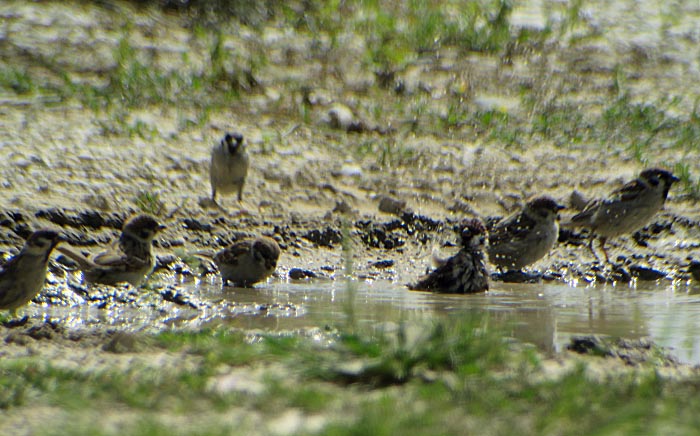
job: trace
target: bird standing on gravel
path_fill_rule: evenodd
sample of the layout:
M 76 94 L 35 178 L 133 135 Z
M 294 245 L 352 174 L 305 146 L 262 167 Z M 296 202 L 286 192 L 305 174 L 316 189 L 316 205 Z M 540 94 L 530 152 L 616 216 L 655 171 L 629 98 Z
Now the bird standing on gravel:
M 240 133 L 227 133 L 221 141 L 212 148 L 211 154 L 210 177 L 212 192 L 212 200 L 216 205 L 216 196 L 218 192 L 225 194 L 237 191 L 239 203 L 242 199 L 242 193 L 249 166 L 249 159 L 246 149 L 244 138 Z
M 445 261 L 429 274 L 422 277 L 416 283 L 408 285 L 409 289 L 445 293 L 475 293 L 485 291 L 489 289 L 488 274 L 485 264 L 485 258 L 483 252 L 487 237 L 486 229 L 479 219 L 472 219 L 463 224 L 461 228 L 461 248 L 459 252 Z
M 26 304 L 40 292 L 44 286 L 50 254 L 61 240 L 59 234 L 52 230 L 37 230 L 30 235 L 20 253 L 10 259 L 0 267 L 0 309 L 9 310 L 13 318 L 16 313 L 16 309 Z
M 149 215 L 137 215 L 126 221 L 119 239 L 112 247 L 90 259 L 65 247 L 58 247 L 59 251 L 77 263 L 82 271 L 85 279 L 89 283 L 97 283 L 109 285 L 114 285 L 120 282 L 127 282 L 135 286 L 140 286 L 153 269 L 155 264 L 155 259 L 151 251 L 152 242 L 157 233 L 166 227 L 159 224 L 156 219 Z
M 269 237 L 262 236 L 257 238 L 238 241 L 218 252 L 214 257 L 214 261 L 219 269 L 224 285 L 228 282 L 233 286 L 248 287 L 271 276 L 275 270 L 280 254 L 280 248 L 276 241 Z
M 673 183 L 680 180 L 670 172 L 662 169 L 653 168 L 642 171 L 639 177 L 613 192 L 605 198 L 594 200 L 588 203 L 583 211 L 573 216 L 571 221 L 571 225 L 590 228 L 592 232 L 589 247 L 595 256 L 592 243 L 596 235 L 600 238 L 602 250 L 605 256 L 606 262 L 610 262 L 605 246 L 605 241 L 609 238 L 636 231 L 643 227 L 663 206 Z
M 559 233 L 559 211 L 564 208 L 551 198 L 547 196 L 541 196 L 528 201 L 521 211 L 515 213 L 497 223 L 489 231 L 489 239 L 488 250 L 489 260 L 501 270 L 520 270 L 526 266 L 535 262 L 545 256 L 557 241 Z

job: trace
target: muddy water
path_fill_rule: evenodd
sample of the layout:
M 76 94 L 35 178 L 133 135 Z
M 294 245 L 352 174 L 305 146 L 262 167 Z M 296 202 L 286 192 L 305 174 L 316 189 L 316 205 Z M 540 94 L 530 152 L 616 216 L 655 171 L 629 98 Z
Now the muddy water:
M 29 316 L 54 320 L 70 328 L 79 329 L 96 327 L 154 331 L 171 328 L 199 328 L 206 325 L 221 325 L 248 330 L 274 332 L 306 330 L 346 325 L 351 313 L 356 323 L 365 327 L 385 327 L 401 322 L 419 322 L 451 316 L 468 316 L 470 312 L 485 313 L 492 320 L 505 327 L 514 338 L 537 345 L 544 352 L 552 353 L 564 350 L 572 335 L 597 334 L 628 338 L 649 337 L 659 345 L 669 348 L 672 354 L 687 363 L 700 363 L 700 286 L 696 284 L 661 282 L 639 283 L 635 286 L 570 286 L 562 283 L 522 284 L 493 283 L 491 292 L 474 295 L 443 295 L 409 291 L 399 284 L 387 281 L 346 281 L 339 279 L 300 283 L 276 280 L 254 289 L 222 288 L 214 281 L 179 285 L 182 292 L 200 298 L 199 308 L 177 306 L 165 312 L 120 307 L 115 310 L 98 309 L 93 306 L 79 305 L 72 307 L 30 305 L 27 309 Z
M 127 326 L 138 330 L 142 328 L 192 327 L 223 324 L 229 327 L 274 332 L 346 325 L 351 314 L 359 325 L 373 327 L 387 324 L 466 316 L 474 312 L 488 315 L 489 319 L 502 322 L 514 337 L 537 345 L 542 351 L 553 352 L 564 350 L 572 335 L 597 334 L 634 338 L 649 337 L 659 345 L 670 348 L 672 354 L 687 363 L 700 363 L 700 286 L 674 285 L 667 283 L 641 283 L 636 286 L 604 286 L 574 287 L 559 283 L 547 283 L 532 285 L 494 283 L 490 292 L 476 295 L 443 295 L 408 291 L 399 284 L 386 281 L 367 282 L 359 281 L 328 280 L 302 284 L 276 281 L 255 289 L 227 288 L 222 290 L 216 282 L 185 286 L 184 291 L 199 295 L 202 300 L 211 303 L 208 308 L 176 310 L 164 316 L 146 315 L 143 310 L 128 310 L 108 311 L 93 309 L 69 310 L 55 308 L 51 315 L 76 326 L 97 323 Z
M 514 337 L 535 344 L 544 351 L 556 352 L 564 349 L 573 334 L 600 334 L 631 338 L 650 337 L 659 345 L 671 348 L 672 354 L 687 363 L 700 363 L 700 286 L 672 286 L 667 283 L 639 284 L 635 287 L 621 286 L 573 287 L 558 283 L 523 285 L 496 283 L 490 293 L 474 295 L 441 295 L 406 291 L 404 287 L 388 282 L 354 282 L 354 315 L 357 322 L 371 324 L 429 319 L 465 314 L 472 310 L 486 313 L 493 319 L 504 321 Z M 309 285 L 274 283 L 264 289 L 250 290 L 230 290 L 225 293 L 226 298 L 239 303 L 293 305 L 298 310 L 265 316 L 240 315 L 224 320 L 227 324 L 238 327 L 283 330 L 342 323 L 347 319 L 348 295 L 347 284 L 339 281 Z

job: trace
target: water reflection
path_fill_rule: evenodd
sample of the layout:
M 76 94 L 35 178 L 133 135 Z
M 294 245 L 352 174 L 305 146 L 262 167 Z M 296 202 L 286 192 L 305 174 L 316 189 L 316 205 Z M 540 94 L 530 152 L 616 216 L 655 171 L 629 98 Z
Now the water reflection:
M 356 323 L 370 327 L 385 322 L 417 322 L 449 316 L 459 316 L 473 310 L 488 313 L 490 319 L 506 326 L 512 336 L 536 345 L 545 352 L 561 351 L 574 334 L 601 334 L 631 338 L 650 336 L 657 344 L 672 348 L 672 353 L 685 362 L 700 363 L 700 290 L 698 285 L 646 284 L 641 283 L 636 287 L 618 286 L 574 287 L 557 283 L 526 285 L 493 283 L 493 289 L 486 294 L 466 295 L 443 295 L 409 291 L 400 284 L 383 281 L 351 281 L 353 292 L 348 292 L 348 283 L 342 280 L 320 280 L 307 283 L 293 283 L 274 281 L 254 289 L 222 288 L 215 282 L 179 283 L 177 289 L 201 302 L 197 309 L 174 305 L 169 309 L 156 308 L 152 310 L 119 305 L 110 310 L 84 304 L 71 307 L 30 305 L 27 309 L 29 316 L 56 320 L 68 327 L 83 328 L 97 324 L 143 331 L 161 330 L 170 326 L 199 328 L 208 324 L 223 324 L 237 328 L 272 331 L 304 329 L 343 325 L 347 320 L 350 306 Z
M 559 351 L 568 343 L 572 334 L 601 334 L 631 338 L 651 336 L 658 344 L 673 348 L 673 354 L 687 362 L 700 363 L 700 296 L 694 293 L 697 289 L 683 285 L 678 287 L 640 284 L 635 288 L 623 286 L 575 287 L 554 283 L 527 285 L 495 283 L 492 291 L 486 294 L 468 295 L 442 295 L 408 291 L 402 286 L 388 282 L 354 282 L 354 314 L 358 323 L 373 324 L 388 321 L 402 321 L 421 320 L 459 314 L 474 309 L 487 312 L 491 319 L 504 322 L 514 337 L 535 344 L 545 351 Z M 290 304 L 303 308 L 301 315 L 291 313 L 286 316 L 238 316 L 224 320 L 228 324 L 239 328 L 290 329 L 341 324 L 347 317 L 348 292 L 346 283 L 339 281 L 307 284 L 272 283 L 264 289 L 237 289 L 224 291 L 223 297 L 237 303 L 258 304 Z

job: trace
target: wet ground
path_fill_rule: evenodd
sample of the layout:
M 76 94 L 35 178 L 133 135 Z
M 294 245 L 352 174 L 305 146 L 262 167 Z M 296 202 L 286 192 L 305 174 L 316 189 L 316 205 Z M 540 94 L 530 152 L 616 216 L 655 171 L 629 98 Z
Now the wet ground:
M 567 105 L 593 115 L 601 113 L 622 76 L 631 101 L 661 104 L 670 96 L 694 94 L 698 59 L 684 55 L 697 40 L 696 8 L 686 5 L 675 21 L 655 23 L 651 32 L 635 2 L 631 17 L 622 3 L 590 2 L 571 38 L 537 50 L 518 52 L 510 66 L 499 56 L 446 49 L 425 55 L 396 72 L 401 94 L 381 87 L 373 70 L 361 66 L 365 48 L 356 39 L 340 40 L 343 50 L 331 50 L 330 42 L 270 25 L 259 30 L 233 26 L 225 28 L 224 47 L 231 52 L 230 69 L 251 64 L 262 51 L 268 56 L 254 72 L 256 86 L 245 88 L 224 107 L 208 108 L 199 100 L 189 105 L 160 102 L 141 88 L 143 104 L 124 103 L 93 109 L 80 96 L 58 98 L 49 92 L 14 93 L 6 86 L 0 98 L 0 178 L 0 243 L 7 254 L 14 252 L 31 229 L 48 226 L 61 229 L 72 244 L 92 252 L 115 237 L 124 217 L 148 208 L 169 227 L 155 242 L 160 267 L 144 289 L 88 287 L 58 259 L 53 265 L 46 291 L 24 311 L 34 323 L 47 318 L 74 330 L 196 328 L 214 322 L 247 329 L 288 330 L 342 322 L 347 315 L 347 274 L 356 287 L 354 312 L 362 322 L 378 323 L 437 316 L 477 308 L 513 322 L 513 334 L 549 350 L 560 350 L 571 334 L 596 333 L 635 337 L 650 336 L 689 362 L 700 362 L 695 332 L 700 324 L 694 295 L 698 289 L 687 268 L 700 247 L 700 207 L 681 185 L 674 187 L 664 210 L 641 232 L 609 241 L 614 265 L 600 265 L 586 248 L 587 234 L 564 231 L 552 253 L 531 267 L 544 281 L 514 285 L 495 280 L 491 293 L 474 296 L 437 296 L 410 292 L 401 286 L 427 270 L 433 250 L 454 250 L 454 224 L 466 216 L 497 217 L 511 213 L 531 195 L 548 194 L 567 205 L 574 189 L 589 198 L 606 194 L 650 165 L 671 167 L 687 162 L 696 179 L 698 151 L 692 144 L 680 148 L 668 138 L 644 137 L 649 146 L 636 155 L 637 137 L 607 135 L 579 142 L 553 135 L 522 137 L 513 143 L 486 134 L 490 128 L 458 122 L 440 126 L 449 106 L 493 110 L 524 119 L 540 105 Z M 19 65 L 33 76 L 34 86 L 65 88 L 61 72 L 68 72 L 76 83 L 105 83 L 105 72 L 128 60 L 117 50 L 126 40 L 138 59 L 162 71 L 200 72 L 208 67 L 211 37 L 199 37 L 175 15 L 158 15 L 123 5 L 110 10 L 86 3 L 8 2 L 2 6 L 2 64 Z M 262 233 L 273 236 L 283 247 L 277 277 L 253 290 L 222 289 L 212 266 L 197 252 L 217 249 L 240 237 Z M 252 164 L 242 206 L 232 198 L 222 200 L 228 214 L 207 206 L 209 148 L 228 130 L 239 130 L 248 138 Z M 525 28 L 543 26 L 548 3 L 515 9 L 513 20 Z M 687 115 L 695 100 L 685 97 L 665 114 Z M 333 123 L 333 112 L 350 110 L 351 124 Z M 536 101 L 534 108 L 525 107 L 520 96 L 527 89 Z M 379 208 L 386 195 L 401 206 Z M 675 16 L 669 8 L 661 17 Z
M 5 331 L 6 337 L 15 337 L 21 332 L 44 331 L 43 321 L 81 337 L 94 331 L 111 332 L 155 332 L 170 328 L 190 330 L 223 325 L 247 331 L 280 333 L 321 331 L 354 323 L 364 328 L 383 329 L 403 323 L 414 324 L 475 312 L 488 314 L 493 323 L 504 326 L 511 336 L 525 342 L 535 344 L 548 356 L 563 351 L 575 336 L 594 335 L 650 340 L 663 347 L 682 362 L 700 364 L 700 344 L 697 339 L 700 328 L 700 288 L 696 285 L 678 286 L 655 284 L 577 287 L 552 282 L 538 285 L 495 283 L 489 293 L 473 295 L 445 295 L 407 291 L 404 287 L 384 280 L 372 281 L 320 280 L 301 284 L 274 280 L 255 289 L 225 288 L 210 282 L 184 284 L 177 287 L 179 294 L 188 296 L 193 307 L 181 304 L 155 303 L 151 306 L 117 303 L 107 308 L 92 304 L 80 303 L 69 307 L 51 304 L 30 306 L 25 312 L 32 321 Z

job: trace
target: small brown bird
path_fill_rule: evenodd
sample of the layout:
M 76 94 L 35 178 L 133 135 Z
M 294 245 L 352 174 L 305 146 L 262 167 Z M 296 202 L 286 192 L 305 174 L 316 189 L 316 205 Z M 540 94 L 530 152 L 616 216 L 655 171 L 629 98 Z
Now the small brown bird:
M 528 201 L 522 210 L 511 215 L 498 222 L 489 232 L 488 254 L 490 262 L 504 270 L 520 270 L 526 266 L 535 262 L 545 256 L 557 241 L 559 233 L 559 211 L 564 208 L 551 198 L 547 196 L 541 196 Z
M 37 230 L 30 235 L 21 251 L 15 256 L 0 266 L 0 309 L 9 310 L 13 318 L 16 313 L 16 309 L 26 304 L 40 292 L 44 286 L 50 254 L 61 239 L 58 233 L 52 230 Z
M 438 267 L 430 273 L 422 277 L 414 284 L 408 284 L 409 289 L 445 293 L 475 293 L 485 291 L 489 289 L 488 275 L 483 252 L 487 237 L 486 229 L 479 219 L 473 219 L 468 221 L 461 226 L 461 248 L 459 252 L 445 261 Z
M 573 226 L 587 227 L 591 229 L 591 236 L 589 247 L 595 256 L 592 243 L 596 235 L 600 238 L 602 250 L 605 256 L 606 262 L 610 262 L 605 246 L 605 241 L 609 238 L 636 231 L 643 227 L 664 205 L 670 189 L 673 183 L 680 180 L 670 172 L 662 169 L 653 168 L 642 171 L 638 178 L 613 191 L 610 195 L 603 199 L 594 200 L 588 203 L 583 211 L 573 216 L 571 222 Z
M 90 259 L 65 247 L 58 247 L 59 251 L 78 263 L 79 267 L 83 272 L 85 280 L 89 283 L 97 283 L 109 285 L 114 285 L 120 282 L 127 282 L 135 286 L 141 285 L 146 277 L 154 269 L 155 259 L 151 251 L 152 242 L 156 234 L 166 227 L 159 224 L 156 219 L 148 215 L 138 215 L 126 220 L 119 240 L 107 250 L 94 256 Z
M 214 261 L 219 269 L 224 285 L 228 282 L 237 287 L 250 287 L 254 284 L 266 279 L 274 273 L 280 254 L 280 247 L 274 239 L 262 236 L 257 238 L 238 241 L 217 253 L 214 257 Z
M 244 138 L 240 133 L 227 133 L 221 141 L 212 148 L 211 153 L 210 177 L 212 192 L 212 200 L 216 205 L 216 198 L 217 192 L 224 194 L 234 192 L 238 192 L 238 201 L 242 201 L 242 194 L 249 165 L 249 159 L 246 149 Z

